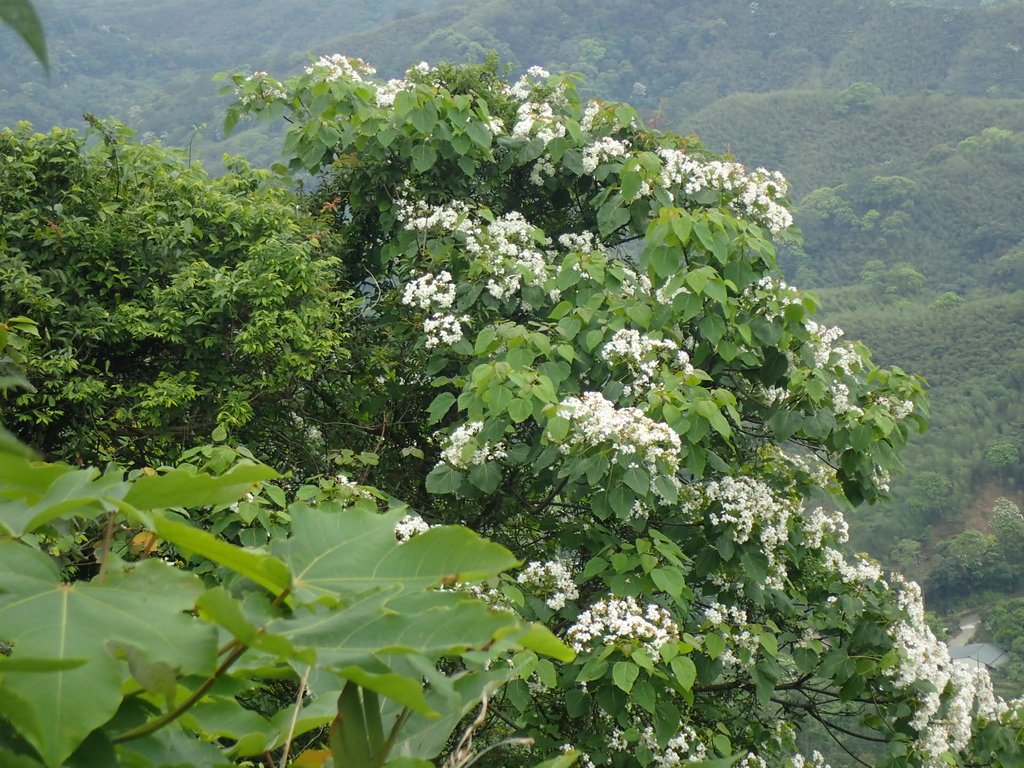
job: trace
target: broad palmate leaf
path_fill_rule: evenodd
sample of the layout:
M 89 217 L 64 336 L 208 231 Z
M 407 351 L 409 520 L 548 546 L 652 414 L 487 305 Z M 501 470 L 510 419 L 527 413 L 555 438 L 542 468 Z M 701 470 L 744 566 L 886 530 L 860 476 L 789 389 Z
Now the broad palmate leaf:
M 32 745 L 47 766 L 59 766 L 91 732 L 113 717 L 122 700 L 122 684 L 129 668 L 117 656 L 129 657 L 136 672 L 160 666 L 183 673 L 208 674 L 216 661 L 216 635 L 212 626 L 202 624 L 187 614 L 204 588 L 200 580 L 157 559 L 113 566 L 102 582 L 62 583 L 52 561 L 41 553 L 14 541 L 0 541 L 0 640 L 13 645 L 12 661 L 24 656 L 36 660 L 74 660 L 76 666 L 45 671 L 6 671 L 0 681 L 0 711 Z
M 400 545 L 395 541 L 395 525 L 403 516 L 402 510 L 381 514 L 358 506 L 350 509 L 324 504 L 318 509 L 297 505 L 292 506 L 293 535 L 285 541 L 272 545 L 272 552 L 289 565 L 294 578 L 293 589 L 302 598 L 341 597 L 377 587 L 395 590 L 395 595 L 440 584 L 483 579 L 518 565 L 519 561 L 505 548 L 483 539 L 468 529 L 456 526 L 436 527 Z

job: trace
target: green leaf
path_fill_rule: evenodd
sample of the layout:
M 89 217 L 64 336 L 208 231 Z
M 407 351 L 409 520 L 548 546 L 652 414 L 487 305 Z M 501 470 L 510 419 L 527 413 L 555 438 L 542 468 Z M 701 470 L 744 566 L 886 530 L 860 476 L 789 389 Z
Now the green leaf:
M 485 493 L 493 493 L 501 483 L 502 477 L 500 466 L 497 462 L 490 462 L 474 465 L 470 470 L 468 474 L 469 481 L 477 488 Z
M 203 587 L 199 579 L 157 559 L 112 567 L 105 582 L 60 583 L 56 568 L 46 556 L 14 541 L 0 541 L 0 624 L 4 639 L 15 645 L 10 659 L 52 660 L 60 668 L 50 672 L 4 670 L 0 692 L 0 711 L 38 752 L 47 766 L 60 766 L 91 732 L 112 718 L 122 701 L 123 667 L 112 652 L 117 646 L 134 649 L 147 664 L 163 663 L 184 673 L 209 674 L 216 660 L 216 635 L 213 629 L 188 615 Z
M 483 539 L 468 529 L 458 526 L 438 526 L 398 546 L 394 532 L 395 526 L 405 513 L 400 510 L 382 515 L 359 508 L 343 508 L 321 504 L 318 509 L 295 505 L 293 509 L 293 526 L 291 538 L 273 543 L 272 550 L 293 570 L 296 591 L 312 596 L 344 596 L 375 588 L 397 589 L 399 593 L 428 588 L 443 582 L 488 578 L 517 565 L 519 561 L 505 548 Z
M 201 473 L 193 466 L 183 465 L 160 475 L 145 475 L 137 479 L 124 497 L 124 501 L 139 509 L 164 509 L 174 507 L 197 508 L 231 503 L 241 498 L 263 481 L 278 477 L 278 473 L 265 465 L 255 464 L 238 464 L 223 474 L 218 476 Z
M 430 134 L 437 124 L 438 116 L 436 109 L 431 102 L 428 107 L 423 107 L 412 110 L 407 117 L 407 118 L 419 132 L 425 135 Z
M 659 567 L 652 570 L 650 575 L 653 581 L 658 588 L 670 595 L 677 598 L 682 594 L 686 586 L 685 580 L 679 569 L 671 567 Z
M 493 611 L 483 602 L 454 591 L 406 591 L 400 583 L 389 588 L 381 587 L 367 590 L 336 606 L 311 605 L 309 610 L 272 623 L 268 631 L 284 635 L 298 648 L 316 648 L 318 664 L 341 670 L 350 666 L 379 667 L 386 656 L 427 657 L 432 660 L 444 655 L 457 655 L 469 649 L 484 649 L 520 625 L 518 617 L 510 613 Z
M 455 395 L 449 392 L 443 392 L 435 397 L 428 408 L 428 412 L 429 418 L 427 423 L 431 425 L 441 421 L 456 401 Z
M 630 692 L 639 674 L 639 669 L 634 663 L 625 661 L 618 661 L 613 664 L 612 671 L 612 676 L 614 684 L 626 693 Z
M 724 638 L 717 634 L 707 634 L 704 638 L 704 650 L 711 659 L 716 659 L 724 649 L 726 644 Z
M 17 656 L 19 657 L 0 656 L 0 674 L 7 672 L 52 672 L 73 669 L 88 663 L 88 658 L 73 658 L 45 659 Z
M 649 475 L 646 470 L 639 467 L 629 467 L 623 475 L 624 482 L 638 495 L 645 495 L 649 492 L 650 480 Z
M 339 674 L 356 685 L 392 699 L 413 711 L 429 716 L 437 716 L 437 712 L 427 703 L 420 682 L 404 676 L 392 673 L 375 674 L 356 666 L 348 666 L 338 670 Z
M 466 125 L 466 133 L 473 142 L 479 146 L 486 149 L 491 146 L 492 137 L 491 132 L 485 123 L 474 121 Z
M 615 231 L 628 222 L 630 217 L 629 210 L 623 206 L 621 196 L 616 195 L 598 209 L 597 220 L 600 235 L 603 237 Z
M 509 667 L 480 672 L 462 673 L 455 676 L 448 691 L 443 692 L 435 689 L 427 690 L 426 697 L 427 705 L 441 713 L 440 717 L 429 717 L 414 712 L 401 729 L 392 752 L 433 758 L 445 748 L 452 733 L 466 715 L 475 709 L 483 694 L 491 694 L 507 681 L 513 672 Z M 385 716 L 391 714 L 385 701 Z M 424 768 L 434 768 L 433 763 L 427 763 Z
M 582 754 L 576 750 L 570 750 L 562 755 L 539 764 L 534 768 L 570 768 L 575 765 Z
M 272 555 L 254 549 L 235 546 L 201 529 L 196 528 L 186 523 L 156 515 L 148 519 L 153 530 L 159 536 L 184 551 L 197 554 L 223 566 L 251 580 L 276 596 L 288 589 L 292 582 L 291 574 L 285 564 Z
M 447 463 L 441 462 L 434 467 L 425 479 L 425 486 L 427 491 L 432 494 L 443 494 L 454 493 L 461 488 L 465 475 Z
M 689 658 L 685 656 L 677 656 L 670 661 L 670 666 L 677 681 L 685 690 L 690 690 L 695 682 L 697 673 L 696 667 L 693 661 Z
M 424 144 L 419 144 L 414 146 L 410 154 L 414 170 L 420 173 L 424 173 L 434 166 L 437 160 L 437 152 L 431 147 Z
M 44 33 L 40 20 L 30 0 L 3 0 L 0 4 L 0 18 L 18 34 L 32 50 L 48 74 L 50 70 Z
M 112 508 L 115 500 L 125 494 L 128 488 L 120 471 L 113 470 L 102 475 L 94 468 L 78 470 L 64 464 L 44 464 L 17 457 L 7 457 L 0 464 L 0 530 L 12 537 L 19 537 L 60 517 L 89 519 Z

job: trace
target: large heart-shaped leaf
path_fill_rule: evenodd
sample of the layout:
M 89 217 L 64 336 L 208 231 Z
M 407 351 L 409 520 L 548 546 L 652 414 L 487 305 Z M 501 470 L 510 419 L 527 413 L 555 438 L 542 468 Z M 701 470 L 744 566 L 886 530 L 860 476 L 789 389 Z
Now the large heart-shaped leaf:
M 189 465 L 182 466 L 160 475 L 149 475 L 138 477 L 125 497 L 126 502 L 140 509 L 179 507 L 204 507 L 230 503 L 237 500 L 261 482 L 278 476 L 276 472 L 267 466 L 258 464 L 239 464 L 222 474 L 216 476 L 198 472 L 196 468 Z
M 0 531 L 10 536 L 18 537 L 59 517 L 93 517 L 112 508 L 108 499 L 122 498 L 128 487 L 120 471 L 114 470 L 102 474 L 96 468 L 79 470 L 65 464 L 45 464 L 20 457 L 6 457 L 0 464 Z
M 496 636 L 519 626 L 521 622 L 514 614 L 490 610 L 484 603 L 456 593 L 427 591 L 397 596 L 398 587 L 368 591 L 339 607 L 329 608 L 318 607 L 314 612 L 275 622 L 268 628 L 268 632 L 283 634 L 297 647 L 316 647 L 320 664 L 339 668 L 355 665 L 372 665 L 384 654 L 418 654 L 431 658 L 487 646 Z
M 188 673 L 209 674 L 217 660 L 215 630 L 188 615 L 203 587 L 199 579 L 154 558 L 135 565 L 114 565 L 104 582 L 62 583 L 50 558 L 14 541 L 0 541 L 0 640 L 13 644 L 12 659 L 89 660 L 83 665 L 51 671 L 5 672 L 0 683 L 0 711 L 36 749 L 47 766 L 59 766 L 93 730 L 112 718 L 121 702 L 124 668 L 115 654 L 131 649 L 135 668 L 158 665 Z
M 292 505 L 293 537 L 273 545 L 272 551 L 291 567 L 295 593 L 308 598 L 323 596 L 342 597 L 377 587 L 397 589 L 396 595 L 408 591 L 419 591 L 434 585 L 462 580 L 479 580 L 516 566 L 520 562 L 505 548 L 483 539 L 468 529 L 456 526 L 436 527 L 401 544 L 395 540 L 394 527 L 404 514 L 401 510 L 382 515 L 365 509 L 323 505 L 319 509 Z

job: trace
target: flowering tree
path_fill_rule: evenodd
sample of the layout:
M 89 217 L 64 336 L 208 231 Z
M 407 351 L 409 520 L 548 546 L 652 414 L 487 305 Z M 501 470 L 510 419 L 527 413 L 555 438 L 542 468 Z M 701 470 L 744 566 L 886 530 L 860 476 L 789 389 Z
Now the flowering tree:
M 479 735 L 526 731 L 548 755 L 572 745 L 584 752 L 583 765 L 644 766 L 707 765 L 796 766 L 822 762 L 795 752 L 798 725 L 813 720 L 856 756 L 858 739 L 882 744 L 884 766 L 1019 765 L 1023 754 L 1021 709 L 994 698 L 987 676 L 955 666 L 926 624 L 918 586 L 844 551 L 847 527 L 839 510 L 881 497 L 909 433 L 925 424 L 923 391 L 914 377 L 873 366 L 866 348 L 813 321 L 814 298 L 776 279 L 773 241 L 792 232 L 783 177 L 714 157 L 693 140 L 645 128 L 629 106 L 580 100 L 571 80 L 534 68 L 510 85 L 490 66 L 467 68 L 418 66 L 385 84 L 361 61 L 333 55 L 283 83 L 264 73 L 231 76 L 238 95 L 227 124 L 249 115 L 289 118 L 285 148 L 293 167 L 319 175 L 318 204 L 335 211 L 346 274 L 366 299 L 360 321 L 350 330 L 376 368 L 367 372 L 364 418 L 380 428 L 377 485 L 418 495 L 427 523 L 461 521 L 505 544 L 530 563 L 518 576 L 493 581 L 492 600 L 553 628 L 579 655 L 560 664 L 523 651 L 515 661 L 522 679 L 508 686 Z M 494 764 L 515 764 L 507 753 Z

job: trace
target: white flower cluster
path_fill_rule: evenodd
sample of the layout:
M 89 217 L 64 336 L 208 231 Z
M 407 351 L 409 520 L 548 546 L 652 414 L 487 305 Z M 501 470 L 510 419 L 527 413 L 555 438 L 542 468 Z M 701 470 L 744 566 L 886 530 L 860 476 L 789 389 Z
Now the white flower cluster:
M 709 515 L 709 520 L 716 525 L 724 524 L 730 526 L 736 544 L 743 544 L 752 538 L 756 527 L 758 541 L 768 561 L 769 571 L 765 585 L 776 588 L 782 587 L 783 567 L 779 559 L 779 552 L 788 540 L 788 520 L 794 511 L 791 504 L 776 499 L 770 488 L 761 481 L 748 477 L 725 477 L 720 480 L 708 483 L 704 490 L 708 500 L 719 502 L 721 509 Z
M 408 79 L 392 79 L 383 84 L 377 85 L 375 96 L 375 101 L 379 107 L 392 107 L 396 97 L 399 92 L 409 90 L 414 84 Z M 410 68 L 406 73 L 407 77 L 414 74 L 425 75 L 433 70 L 427 62 L 421 62 Z
M 517 138 L 539 138 L 546 144 L 566 134 L 566 127 L 561 118 L 555 115 L 552 105 L 546 102 L 538 102 L 526 101 L 517 108 L 516 122 L 510 135 Z
M 798 290 L 789 286 L 784 280 L 777 280 L 770 276 L 765 276 L 758 281 L 746 287 L 740 295 L 739 300 L 741 308 L 764 317 L 769 322 L 781 316 L 782 311 L 786 306 L 800 304 L 800 294 Z M 777 304 L 778 308 L 771 305 Z
M 522 100 L 528 98 L 535 86 L 545 84 L 551 75 L 549 71 L 537 65 L 530 67 L 519 79 L 518 81 L 509 88 L 508 93 L 515 98 Z
M 622 643 L 639 644 L 651 654 L 656 654 L 663 644 L 676 641 L 679 635 L 678 626 L 665 609 L 651 602 L 642 610 L 634 597 L 628 596 L 623 598 L 611 597 L 597 602 L 581 614 L 567 632 L 566 639 L 577 652 L 582 652 L 597 642 L 604 645 L 614 645 Z
M 598 101 L 590 100 L 586 106 L 580 122 L 580 126 L 583 131 L 589 132 L 593 130 L 594 125 L 594 121 L 600 111 L 601 106 Z
M 564 607 L 567 601 L 575 600 L 580 596 L 571 571 L 564 562 L 555 560 L 543 563 L 536 561 L 531 562 L 518 576 L 516 581 L 539 595 L 546 597 L 545 601 L 549 608 L 557 611 Z
M 337 474 L 334 479 L 335 488 L 341 491 L 341 495 L 344 500 L 351 502 L 361 498 L 370 499 L 374 498 L 372 493 L 348 478 L 346 474 Z
M 688 375 L 694 373 L 688 354 L 670 339 L 652 339 L 632 329 L 621 329 L 615 333 L 610 341 L 605 344 L 601 351 L 601 356 L 611 365 L 623 363 L 628 367 L 634 380 L 624 388 L 624 393 L 628 396 L 641 393 L 650 389 L 663 352 L 673 353 L 675 365 L 681 372 Z
M 535 239 L 537 231 L 520 213 L 513 211 L 499 217 L 489 224 L 476 227 L 467 233 L 465 247 L 467 251 L 479 257 L 493 277 L 487 281 L 486 288 L 491 295 L 498 299 L 503 299 L 515 293 L 524 279 L 528 285 L 545 281 L 548 271 L 547 262 Z
M 861 361 L 850 345 L 836 343 L 844 334 L 842 328 L 822 326 L 809 319 L 805 325 L 812 337 L 809 342 L 817 368 L 834 376 L 829 386 L 836 414 L 851 413 L 858 417 L 863 413 L 862 409 L 850 401 L 850 394 L 848 386 L 836 376 L 841 375 L 852 375 L 861 368 Z
M 423 321 L 423 331 L 427 337 L 424 345 L 429 349 L 444 345 L 450 345 L 458 343 L 464 337 L 461 323 L 469 321 L 468 316 L 457 317 L 453 315 L 444 313 L 436 313 Z
M 484 269 L 493 276 L 486 283 L 487 291 L 496 298 L 503 299 L 518 291 L 523 280 L 528 284 L 540 283 L 547 279 L 549 267 L 541 246 L 547 244 L 539 230 L 528 222 L 520 213 L 513 211 L 500 216 L 490 223 L 482 222 L 471 216 L 468 206 L 461 201 L 439 206 L 431 206 L 421 201 L 413 202 L 400 197 L 395 204 L 396 215 L 408 229 L 426 234 L 432 231 L 463 235 L 465 252 L 477 257 Z M 420 303 L 414 299 L 428 287 L 418 284 L 406 287 L 406 295 L 403 299 L 407 304 Z M 440 306 L 451 306 L 440 303 L 432 293 L 427 303 L 431 301 Z M 440 292 L 441 286 L 431 290 Z
M 696 731 L 690 725 L 682 725 L 679 732 L 670 739 L 663 750 L 659 748 L 654 729 L 648 726 L 641 735 L 641 743 L 654 754 L 654 765 L 658 768 L 674 768 L 685 763 L 705 761 L 708 755 L 706 746 L 699 741 Z
M 477 443 L 476 439 L 483 427 L 483 422 L 469 422 L 453 431 L 446 439 L 441 454 L 442 460 L 456 468 L 465 470 L 473 466 L 482 464 L 488 461 L 502 458 L 506 456 L 505 444 L 500 442 L 494 446 L 487 442 L 481 445 Z M 467 456 L 467 449 L 470 445 L 474 447 L 473 452 Z
M 846 543 L 849 538 L 849 527 L 842 512 L 836 510 L 827 511 L 820 506 L 802 516 L 802 526 L 805 537 L 805 544 L 812 549 L 820 549 L 823 545 L 826 536 L 834 537 L 839 543 Z
M 825 369 L 847 375 L 851 375 L 861 369 L 861 361 L 859 357 L 849 344 L 837 344 L 838 340 L 844 335 L 844 331 L 838 327 L 824 327 L 813 321 L 808 321 L 806 326 L 813 338 L 812 349 L 816 366 L 820 369 Z
M 728 622 L 733 626 L 739 627 L 747 624 L 748 618 L 745 610 L 737 606 L 727 606 L 716 601 L 707 607 L 704 612 L 704 619 L 713 627 L 719 627 Z
M 276 100 L 283 100 L 287 98 L 287 93 L 279 82 L 264 71 L 257 71 L 244 78 L 245 83 L 257 82 L 260 90 L 256 93 L 246 93 L 245 85 L 236 85 L 236 96 L 240 104 L 244 106 L 250 106 L 256 104 L 264 104 Z
M 567 251 L 585 254 L 589 254 L 600 248 L 599 244 L 595 244 L 595 234 L 587 229 L 579 233 L 565 233 L 559 236 L 558 241 Z
M 914 404 L 912 400 L 900 400 L 886 396 L 879 396 L 876 402 L 889 410 L 894 420 L 901 420 L 907 417 L 914 409 Z
M 422 201 L 411 201 L 403 197 L 396 200 L 394 206 L 396 215 L 408 229 L 422 233 L 426 233 L 432 230 L 441 230 L 447 232 L 468 231 L 469 226 L 466 222 L 469 210 L 467 205 L 461 201 L 453 201 L 447 205 L 432 206 Z
M 658 149 L 662 162 L 661 184 L 666 188 L 681 187 L 684 194 L 693 195 L 710 188 L 731 195 L 728 206 L 741 216 L 745 216 L 765 226 L 774 234 L 792 225 L 792 214 L 777 201 L 785 195 L 788 189 L 787 182 L 781 174 L 760 168 L 750 174 L 739 163 L 699 160 L 679 149 Z
M 327 56 L 323 56 L 305 69 L 307 74 L 317 75 L 327 82 L 335 82 L 342 79 L 346 79 L 356 82 L 366 82 L 368 78 L 375 74 L 376 70 L 359 59 L 349 57 L 339 54 L 334 54 Z
M 825 547 L 823 551 L 824 562 L 826 567 L 839 575 L 844 583 L 849 586 L 878 584 L 887 589 L 887 583 L 883 578 L 883 569 L 876 563 L 858 555 L 852 563 L 848 562 L 842 552 L 830 547 Z
M 924 607 L 919 586 L 894 573 L 893 578 L 897 604 L 908 617 L 890 626 L 888 632 L 901 657 L 898 665 L 885 671 L 897 687 L 907 689 L 916 688 L 921 681 L 931 684 L 929 690 L 917 693 L 918 698 L 910 724 L 918 733 L 917 745 L 929 759 L 929 768 L 945 765 L 941 757 L 946 751 L 960 752 L 970 741 L 975 714 L 991 720 L 998 720 L 1008 711 L 1008 705 L 994 695 L 987 672 L 956 664 L 951 661 L 946 645 L 937 640 L 925 621 Z
M 587 753 L 580 752 L 578 760 L 580 768 L 596 768 L 595 764 Z M 562 746 L 563 754 L 571 752 L 575 749 L 571 744 L 567 743 Z
M 422 519 L 418 514 L 411 513 L 404 516 L 395 526 L 395 537 L 401 543 L 407 541 L 413 537 L 429 530 L 431 526 Z
M 572 426 L 568 439 L 560 447 L 564 454 L 577 447 L 594 447 L 610 444 L 621 454 L 626 456 L 635 455 L 642 461 L 652 476 L 658 473 L 657 463 L 662 460 L 667 466 L 669 473 L 673 475 L 678 467 L 681 442 L 678 434 L 665 424 L 652 420 L 636 407 L 618 409 L 599 392 L 588 392 L 579 397 L 570 397 L 562 401 L 557 408 L 557 414 L 571 422 Z
M 582 166 L 585 173 L 592 174 L 602 162 L 618 159 L 626 156 L 629 152 L 629 143 L 608 137 L 603 137 L 593 141 L 584 148 L 582 156 Z
M 544 154 L 536 160 L 531 170 L 530 177 L 531 183 L 536 186 L 543 186 L 546 179 L 555 176 L 557 170 L 551 159 Z
M 830 764 L 825 761 L 825 757 L 819 751 L 814 750 L 809 759 L 801 754 L 793 755 L 790 759 L 790 768 L 831 768 Z
M 994 523 L 999 523 L 1003 524 L 1024 522 L 1024 514 L 1019 506 L 1011 500 L 1005 497 L 997 497 L 993 503 L 992 508 L 992 519 Z
M 828 487 L 835 479 L 835 469 L 811 453 L 797 454 L 790 454 L 778 449 L 782 459 L 794 468 L 811 476 L 813 483 L 823 488 Z
M 429 310 L 435 307 L 450 308 L 454 303 L 456 295 L 456 288 L 448 271 L 444 270 L 436 275 L 427 273 L 407 283 L 403 292 L 402 303 L 407 306 L 414 306 L 424 310 Z

